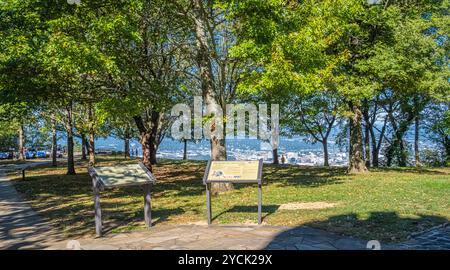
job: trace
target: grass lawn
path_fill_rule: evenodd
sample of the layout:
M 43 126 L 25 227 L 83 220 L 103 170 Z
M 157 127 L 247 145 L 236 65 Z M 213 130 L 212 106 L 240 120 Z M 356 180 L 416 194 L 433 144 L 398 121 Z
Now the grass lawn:
M 436 169 L 372 169 L 370 174 L 346 176 L 344 168 L 318 168 L 294 166 L 282 166 L 264 165 L 264 176 L 266 182 L 263 187 L 263 223 L 270 225 L 306 225 L 360 238 L 395 242 L 403 240 L 411 233 L 420 231 L 450 221 L 450 168 Z M 78 236 L 94 233 L 93 206 L 91 188 L 91 180 L 86 170 L 87 162 L 77 161 L 77 176 L 66 176 L 64 164 L 57 168 L 53 168 L 48 165 L 40 165 L 29 170 L 25 182 L 16 176 L 14 183 L 19 192 L 30 201 L 33 207 L 68 236 Z M 201 161 L 175 161 L 163 160 L 154 169 L 158 182 L 152 193 L 152 214 L 155 226 L 166 224 L 181 224 L 206 222 L 206 208 L 205 189 L 202 183 L 202 178 L 206 163 Z M 139 186 L 119 189 L 105 190 L 101 198 L 105 230 L 114 232 L 140 229 L 144 228 L 143 213 L 143 196 Z M 235 186 L 235 190 L 212 198 L 213 224 L 240 224 L 257 223 L 257 189 L 255 185 L 242 184 Z M 334 207 L 322 209 L 307 209 L 285 210 L 279 209 L 281 204 L 315 202 L 334 203 Z M 138 161 L 107 157 L 103 157 L 98 159 L 98 166 Z

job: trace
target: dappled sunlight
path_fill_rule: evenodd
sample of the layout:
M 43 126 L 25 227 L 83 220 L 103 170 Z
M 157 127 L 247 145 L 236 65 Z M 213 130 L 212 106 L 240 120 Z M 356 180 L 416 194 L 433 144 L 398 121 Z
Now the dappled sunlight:
M 450 169 L 423 170 L 419 174 L 416 169 L 406 173 L 391 169 L 379 169 L 372 173 L 361 175 L 346 175 L 344 168 L 323 168 L 299 166 L 277 166 L 264 164 L 263 197 L 263 224 L 272 225 L 294 226 L 307 225 L 346 235 L 354 235 L 362 238 L 399 239 L 404 239 L 409 233 L 419 231 L 450 219 L 450 203 L 446 198 L 450 197 L 449 181 Z M 24 182 L 17 176 L 14 182 L 17 189 L 30 201 L 33 208 L 69 236 L 94 235 L 94 226 L 92 192 L 92 183 L 87 171 L 87 162 L 78 161 L 76 168 L 78 175 L 68 177 L 63 163 L 55 169 L 49 165 L 41 165 L 30 169 Z M 153 225 L 178 224 L 195 224 L 206 221 L 206 204 L 205 189 L 202 179 L 206 163 L 202 161 L 172 161 L 163 160 L 153 167 L 157 183 L 152 190 L 152 213 Z M 104 226 L 106 233 L 144 229 L 143 192 L 141 186 L 108 189 L 102 192 L 100 198 L 102 205 Z M 236 185 L 234 190 L 212 197 L 213 224 L 247 224 L 257 221 L 257 185 Z M 136 164 L 139 160 L 128 160 L 116 158 L 100 157 L 97 166 L 113 166 L 121 164 Z M 318 202 L 325 203 L 328 207 L 316 207 Z

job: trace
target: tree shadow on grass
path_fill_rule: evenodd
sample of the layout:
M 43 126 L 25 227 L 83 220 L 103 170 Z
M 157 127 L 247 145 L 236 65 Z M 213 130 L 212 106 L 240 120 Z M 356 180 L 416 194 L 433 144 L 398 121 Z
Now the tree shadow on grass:
M 323 248 L 338 249 L 366 249 L 367 242 L 370 240 L 376 240 L 386 247 L 393 246 L 397 243 L 406 241 L 408 236 L 414 233 L 422 232 L 435 226 L 450 222 L 447 218 L 440 216 L 424 215 L 420 215 L 416 218 L 410 217 L 401 217 L 395 212 L 371 212 L 366 219 L 358 218 L 356 214 L 340 215 L 331 217 L 326 220 L 310 222 L 303 225 L 292 228 L 279 234 L 267 245 L 265 249 L 319 249 Z
M 256 205 L 254 206 L 235 206 L 229 209 L 223 211 L 216 215 L 213 214 L 212 221 L 216 220 L 223 215 L 229 213 L 258 213 L 258 206 Z M 268 216 L 274 213 L 278 210 L 279 206 L 280 205 L 263 205 L 262 208 L 262 222 Z
M 142 205 L 142 209 L 134 211 L 127 211 L 120 213 L 111 213 L 107 214 L 108 219 L 103 225 L 103 233 L 106 234 L 114 231 L 121 228 L 126 228 L 129 224 L 142 223 L 144 222 L 144 209 Z M 162 209 L 152 210 L 151 214 L 152 216 L 152 226 L 154 226 L 165 221 L 169 220 L 171 217 L 184 214 L 186 212 L 181 208 L 164 208 Z M 92 223 L 91 231 L 95 230 L 94 229 L 94 224 Z
M 51 204 L 47 203 L 44 207 L 38 207 L 37 210 L 45 215 L 49 222 L 63 230 L 66 235 L 70 237 L 88 235 L 93 235 L 95 231 L 94 210 L 93 205 L 78 204 L 72 205 L 59 205 L 55 203 Z M 144 205 L 142 199 L 142 203 L 110 202 L 101 202 L 103 230 L 104 234 L 118 230 L 127 230 L 127 228 L 135 228 L 141 226 L 144 228 Z M 186 213 L 182 208 L 160 208 L 158 209 L 152 209 L 152 226 L 168 220 L 174 216 Z
M 55 175 L 32 176 L 23 181 L 16 181 L 15 186 L 18 191 L 25 196 L 26 200 L 31 200 L 34 209 L 45 217 L 48 222 L 61 229 L 68 236 L 80 236 L 88 234 L 93 234 L 95 232 L 92 193 L 92 186 L 90 176 L 86 173 L 75 175 L 77 176 Z M 144 210 L 143 199 L 144 193 L 142 187 L 138 186 L 131 187 L 113 188 L 103 190 L 100 194 L 100 198 L 105 231 L 107 232 L 129 226 L 135 227 L 144 222 Z M 155 224 L 168 220 L 171 216 L 184 214 L 184 210 L 180 208 L 161 208 L 152 211 L 152 217 Z M 160 190 L 153 189 L 151 195 L 153 200 Z M 124 198 L 140 198 L 138 199 L 118 201 L 114 200 Z
M 264 178 L 263 183 L 276 183 L 284 186 L 297 185 L 311 187 L 319 187 L 325 185 L 330 185 L 342 183 L 342 177 L 346 177 L 346 172 L 345 168 L 333 167 L 328 168 L 322 167 L 315 167 L 292 165 L 269 165 L 264 168 L 263 174 Z

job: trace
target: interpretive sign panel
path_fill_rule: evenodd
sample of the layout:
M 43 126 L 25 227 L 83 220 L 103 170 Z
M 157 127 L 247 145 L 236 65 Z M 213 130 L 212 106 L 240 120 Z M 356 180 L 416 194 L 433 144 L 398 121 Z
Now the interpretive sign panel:
M 250 183 L 261 183 L 262 167 L 262 160 L 258 160 L 256 161 L 210 161 L 207 167 L 204 179 L 204 183 L 221 182 Z
M 262 171 L 263 163 L 262 159 L 255 161 L 209 161 L 203 178 L 203 181 L 206 187 L 207 205 L 208 224 L 211 224 L 212 213 L 211 206 L 211 184 L 218 183 L 258 183 L 258 224 L 261 224 L 262 220 L 261 214 L 262 210 Z
M 96 233 L 98 236 L 102 236 L 102 224 L 100 200 L 100 191 L 106 188 L 112 188 L 137 185 L 141 185 L 144 190 L 144 216 L 147 227 L 151 227 L 152 222 L 151 219 L 151 198 L 150 194 L 152 185 L 155 184 L 156 180 L 152 173 L 141 163 L 134 165 L 124 165 L 112 167 L 89 167 L 88 171 L 92 179 L 94 198 L 95 221 Z
M 115 187 L 136 185 L 140 185 L 152 183 L 156 181 L 155 177 L 148 171 L 146 167 L 140 164 L 133 165 L 126 165 L 114 167 L 98 167 L 94 169 L 96 172 L 102 185 L 107 188 L 110 187 Z

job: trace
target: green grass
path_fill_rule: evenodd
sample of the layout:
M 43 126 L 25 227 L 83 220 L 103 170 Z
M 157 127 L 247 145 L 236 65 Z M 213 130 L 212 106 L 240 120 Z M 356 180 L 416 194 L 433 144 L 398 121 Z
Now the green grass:
M 413 168 L 399 169 L 372 169 L 370 174 L 356 175 L 346 175 L 343 168 L 318 168 L 294 166 L 282 166 L 264 165 L 263 208 L 263 223 L 270 225 L 286 225 L 291 226 L 306 225 L 342 234 L 368 239 L 375 239 L 394 242 L 404 240 L 410 233 L 420 231 L 450 221 L 450 169 L 417 169 Z M 33 207 L 68 236 L 92 234 L 94 230 L 93 207 L 91 188 L 91 180 L 86 171 L 86 162 L 77 162 L 77 176 L 66 176 L 64 167 L 53 168 L 46 165 L 30 169 L 25 181 L 16 178 L 15 185 L 24 197 L 30 200 Z M 199 161 L 163 161 L 154 168 L 158 182 L 152 193 L 152 214 L 155 226 L 166 224 L 182 224 L 202 222 L 206 221 L 205 189 L 201 182 L 206 163 Z M 120 189 L 106 190 L 101 197 L 104 225 L 105 229 L 114 232 L 143 229 L 143 200 L 141 188 L 135 187 Z M 255 185 L 236 185 L 234 190 L 212 198 L 213 224 L 242 224 L 255 223 L 257 219 L 257 189 Z M 297 202 L 320 202 L 337 203 L 334 208 L 307 210 L 279 210 L 279 205 Z M 99 160 L 99 165 L 109 165 L 126 162 L 137 162 L 116 158 L 104 158 Z

